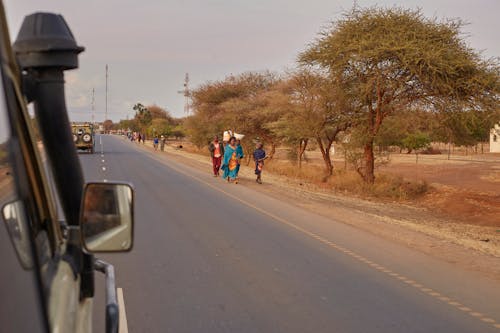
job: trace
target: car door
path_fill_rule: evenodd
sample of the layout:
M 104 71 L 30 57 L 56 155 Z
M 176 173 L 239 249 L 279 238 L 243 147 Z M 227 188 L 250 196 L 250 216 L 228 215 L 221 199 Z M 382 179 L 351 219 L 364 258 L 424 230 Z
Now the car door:
M 0 3 L 0 23 L 1 80 L 0 143 L 0 193 L 3 223 L 6 227 L 0 233 L 1 248 L 0 257 L 7 266 L 0 270 L 0 332 L 33 332 L 49 330 L 53 332 L 90 332 L 92 299 L 80 297 L 80 286 L 79 263 L 74 261 L 66 241 L 62 234 L 55 207 L 56 198 L 54 192 L 50 190 L 50 174 L 43 161 L 43 144 L 36 136 L 36 124 L 28 114 L 20 89 L 18 69 L 13 59 L 3 8 Z M 22 270 L 21 263 L 29 270 Z M 17 254 L 19 260 L 15 260 L 13 254 Z M 12 242 L 1 241 L 10 238 Z
M 43 332 L 48 330 L 48 322 L 44 311 L 45 301 L 38 262 L 36 255 L 34 243 L 30 227 L 37 223 L 33 216 L 26 208 L 34 205 L 30 192 L 28 178 L 20 150 L 19 141 L 9 110 L 4 87 L 6 83 L 4 73 L 5 68 L 6 50 L 2 46 L 1 51 L 0 109 L 0 252 L 1 265 L 0 274 L 0 332 Z M 0 35 L 0 45 L 5 44 L 4 31 Z

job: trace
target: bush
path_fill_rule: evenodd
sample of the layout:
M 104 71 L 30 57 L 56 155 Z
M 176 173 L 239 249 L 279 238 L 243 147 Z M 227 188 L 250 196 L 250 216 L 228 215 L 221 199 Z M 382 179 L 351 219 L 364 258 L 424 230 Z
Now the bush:
M 331 182 L 335 191 L 338 191 L 355 194 L 364 197 L 371 197 L 383 199 L 402 200 L 400 201 L 416 199 L 428 192 L 429 188 L 427 183 L 423 181 L 419 181 L 415 182 L 406 180 L 399 176 L 394 176 L 386 174 L 380 174 L 375 180 L 374 184 L 365 183 L 355 172 L 342 170 L 336 172 Z
M 318 166 L 313 167 L 305 164 L 301 170 L 287 161 L 272 160 L 266 163 L 265 171 L 273 174 L 288 177 L 292 179 L 304 181 L 314 184 L 323 188 L 327 187 L 335 192 L 347 194 L 353 194 L 360 197 L 396 200 L 401 201 L 418 199 L 429 191 L 429 185 L 424 181 L 410 181 L 401 177 L 382 173 L 376 178 L 374 184 L 370 184 L 363 181 L 355 171 L 347 171 L 339 169 L 334 169 L 334 175 L 330 177 L 325 177 L 323 169 Z
M 407 149 L 409 154 L 412 150 L 417 150 L 430 147 L 431 141 L 430 137 L 426 133 L 418 132 L 416 133 L 412 133 L 405 137 L 402 141 L 402 146 Z

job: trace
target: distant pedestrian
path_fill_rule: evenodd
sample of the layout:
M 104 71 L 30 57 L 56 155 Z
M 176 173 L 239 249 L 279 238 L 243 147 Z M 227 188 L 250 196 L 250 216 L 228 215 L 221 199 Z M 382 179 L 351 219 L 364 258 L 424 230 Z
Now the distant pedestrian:
M 159 141 L 159 139 L 156 135 L 153 140 L 153 146 L 155 151 L 159 150 L 158 149 Z
M 146 136 L 145 134 L 142 134 L 142 143 L 145 144 Z
M 237 176 L 237 168 L 239 161 L 237 154 L 236 139 L 235 137 L 231 137 L 228 143 L 225 148 L 224 155 L 221 168 L 224 172 L 222 177 L 229 182 L 233 181 L 237 184 L 238 183 Z
M 255 162 L 255 174 L 257 175 L 256 182 L 262 185 L 262 181 L 261 177 L 264 164 L 264 160 L 267 158 L 266 153 L 263 148 L 263 144 L 261 143 L 257 143 L 255 151 L 253 153 L 253 158 Z
M 209 146 L 209 150 L 211 155 L 213 167 L 213 171 L 214 177 L 220 176 L 219 175 L 219 171 L 221 166 L 222 158 L 224 154 L 224 145 L 219 141 L 218 136 L 215 136 L 213 140 L 210 144 Z
M 142 139 L 140 132 L 137 136 L 138 143 L 141 143 L 141 139 Z
M 161 135 L 160 142 L 160 150 L 163 151 L 164 151 L 164 150 L 166 139 L 164 135 Z

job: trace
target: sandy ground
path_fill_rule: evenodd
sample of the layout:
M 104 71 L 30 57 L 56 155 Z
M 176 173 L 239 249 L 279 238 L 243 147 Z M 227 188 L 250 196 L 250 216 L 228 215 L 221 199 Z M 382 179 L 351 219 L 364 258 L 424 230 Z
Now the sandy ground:
M 390 163 L 378 166 L 376 172 L 400 176 L 410 181 L 425 181 L 431 186 L 431 190 L 421 199 L 411 204 L 416 205 L 446 216 L 458 223 L 496 227 L 500 230 L 500 154 L 473 154 L 465 155 L 459 150 L 460 155 L 451 155 L 450 159 L 445 155 L 425 155 L 419 154 L 417 164 L 415 154 L 390 154 Z M 308 162 L 306 165 L 314 165 L 322 167 L 321 155 L 316 151 L 307 151 Z M 334 164 L 336 168 L 344 169 L 344 161 L 335 154 Z M 286 158 L 286 152 L 278 149 L 278 158 L 282 159 Z
M 263 172 L 264 184 L 260 185 L 256 183 L 252 167 L 242 166 L 240 173 L 241 180 L 239 185 L 227 184 L 221 181 L 221 186 L 247 186 L 271 196 L 290 202 L 336 221 L 351 225 L 416 249 L 422 252 L 452 263 L 458 264 L 469 270 L 481 272 L 500 281 L 500 228 L 486 225 L 471 225 L 455 219 L 442 211 L 430 209 L 422 205 L 406 205 L 398 203 L 384 203 L 376 202 L 334 194 L 313 185 Z M 158 152 L 158 154 L 168 154 L 174 159 L 187 165 L 207 171 L 207 177 L 211 176 L 211 162 L 207 156 L 187 152 L 182 149 L 176 149 L 174 145 L 168 145 L 165 152 Z M 145 149 L 151 149 L 150 144 L 146 144 Z
M 434 189 L 427 195 L 418 204 L 431 210 L 445 214 L 462 223 L 500 228 L 500 154 L 487 154 L 466 158 L 458 158 L 454 160 L 447 160 L 445 156 L 424 156 L 419 158 L 419 164 L 415 163 L 415 157 L 400 155 L 394 157 L 392 163 L 380 168 L 380 171 L 400 175 L 407 179 L 424 180 L 430 184 Z

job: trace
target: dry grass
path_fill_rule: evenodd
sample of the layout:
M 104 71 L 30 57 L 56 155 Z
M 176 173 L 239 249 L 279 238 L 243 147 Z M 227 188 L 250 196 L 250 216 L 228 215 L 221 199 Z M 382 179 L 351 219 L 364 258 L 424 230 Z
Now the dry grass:
M 377 172 L 375 184 L 366 184 L 356 172 L 342 169 L 335 170 L 334 175 L 326 178 L 322 163 L 308 163 L 304 162 L 303 167 L 299 169 L 293 162 L 283 158 L 276 158 L 271 160 L 266 161 L 265 169 L 265 173 L 269 173 L 290 178 L 302 182 L 312 184 L 320 188 L 334 191 L 335 192 L 366 198 L 388 199 L 393 200 L 404 201 L 417 199 L 427 193 L 429 189 L 428 184 L 424 181 L 410 181 L 400 176 L 387 173 Z M 187 152 L 209 156 L 208 149 L 199 149 L 188 142 L 182 142 L 183 147 L 182 150 Z
M 331 182 L 335 191 L 341 191 L 358 195 L 383 199 L 389 199 L 401 201 L 412 200 L 419 198 L 426 194 L 429 190 L 428 184 L 424 181 L 411 181 L 399 176 L 378 173 L 374 184 L 368 184 L 364 182 L 358 174 L 352 171 L 346 171 L 342 170 L 335 173 L 329 182 Z
M 317 166 L 305 165 L 300 169 L 287 161 L 273 160 L 266 163 L 266 172 L 302 181 L 311 183 L 323 188 L 327 188 L 339 193 L 349 194 L 367 198 L 388 199 L 402 201 L 418 199 L 429 191 L 429 185 L 424 181 L 410 181 L 402 177 L 388 174 L 377 173 L 375 184 L 366 184 L 355 171 L 336 170 L 333 176 L 329 177 L 325 177 L 323 168 Z

